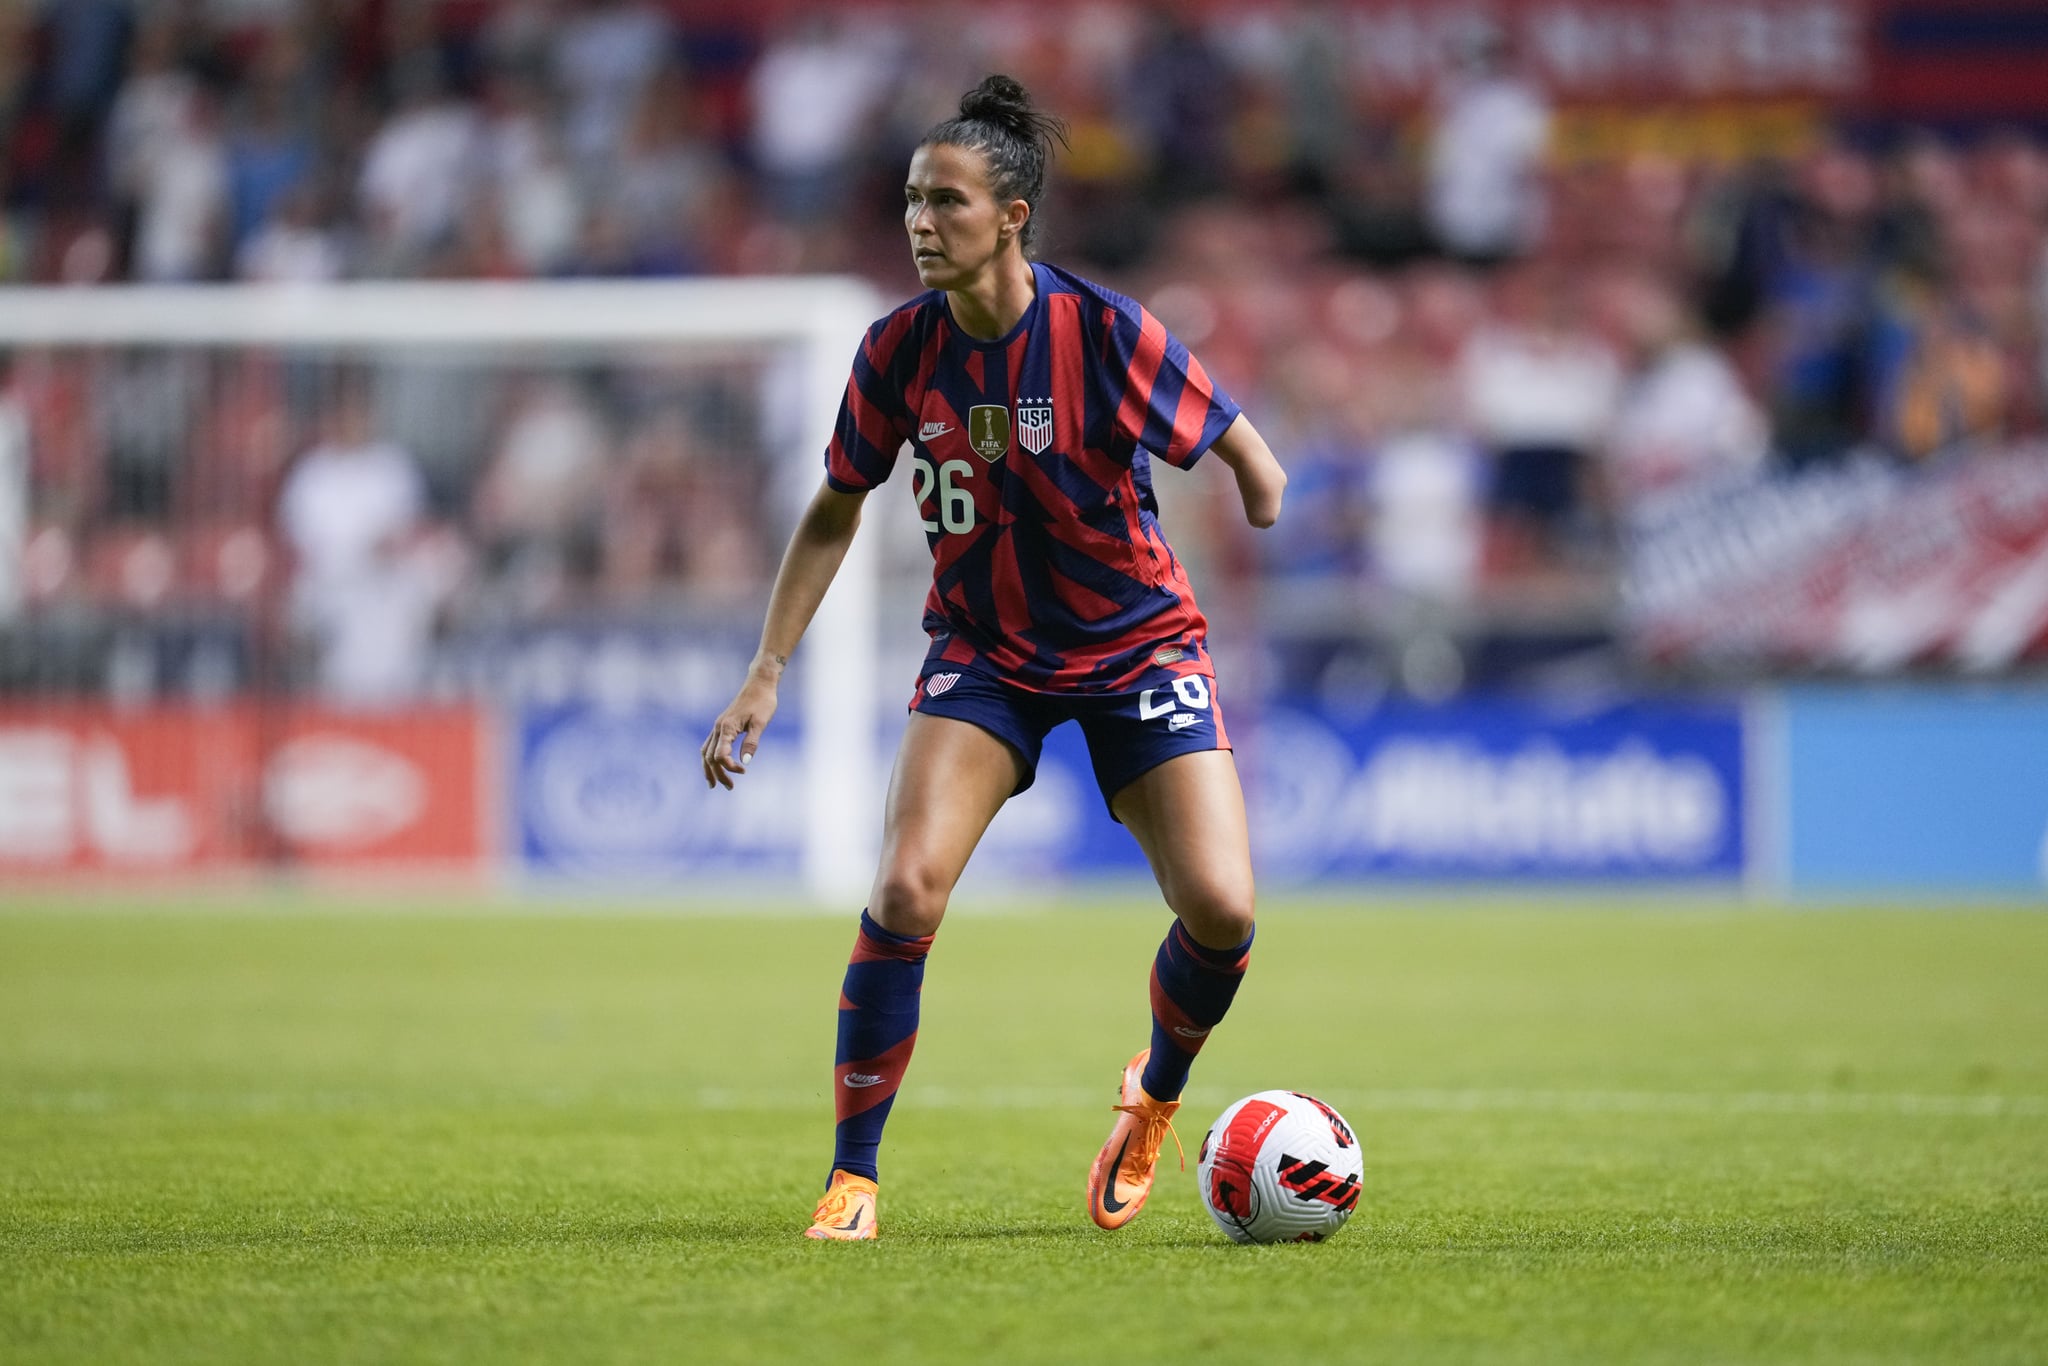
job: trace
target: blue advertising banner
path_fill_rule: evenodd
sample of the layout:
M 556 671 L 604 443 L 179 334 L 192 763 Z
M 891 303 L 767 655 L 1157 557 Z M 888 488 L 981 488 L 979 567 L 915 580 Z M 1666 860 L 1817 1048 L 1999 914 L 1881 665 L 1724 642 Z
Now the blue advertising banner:
M 1538 880 L 1736 880 L 1745 871 L 1743 726 L 1735 702 L 1646 702 L 1570 712 L 1496 698 L 1435 707 L 1396 702 L 1350 717 L 1301 701 L 1233 717 L 1259 875 L 1269 886 L 1329 879 Z M 803 867 L 801 722 L 791 709 L 779 714 L 749 772 L 733 792 L 706 790 L 697 754 L 714 712 L 642 703 L 618 707 L 576 701 L 524 707 L 511 728 L 510 842 L 528 871 L 626 882 L 734 876 L 795 880 Z M 1063 726 L 1048 736 L 1035 785 L 1001 812 L 975 854 L 964 886 L 985 893 L 1094 877 L 1145 878 L 1143 852 L 1103 807 L 1078 727 Z M 880 829 L 883 793 L 847 816 Z M 885 755 L 893 753 L 902 722 L 892 715 L 876 735 Z
M 1968 892 L 2042 895 L 2048 888 L 2048 691 L 2009 689 L 1801 689 L 1784 694 L 1786 869 L 1792 891 L 1827 893 Z
M 1471 699 L 1434 707 L 1398 701 L 1346 718 L 1312 702 L 1270 706 L 1239 754 L 1250 801 L 1255 860 L 1263 878 L 1285 882 L 1368 876 L 1459 881 L 1509 877 L 1542 880 L 1734 880 L 1743 876 L 1747 856 L 1743 819 L 1746 785 L 1741 708 L 1732 701 L 1641 701 L 1595 709 L 1566 710 L 1506 699 Z
M 716 718 L 716 708 L 697 712 L 647 704 L 619 707 L 570 702 L 515 712 L 510 799 L 513 844 L 528 871 L 633 882 L 690 876 L 761 875 L 793 880 L 801 869 L 801 828 L 793 814 L 803 810 L 800 722 L 792 709 L 776 718 L 745 778 L 731 791 L 707 789 L 701 770 L 700 745 Z

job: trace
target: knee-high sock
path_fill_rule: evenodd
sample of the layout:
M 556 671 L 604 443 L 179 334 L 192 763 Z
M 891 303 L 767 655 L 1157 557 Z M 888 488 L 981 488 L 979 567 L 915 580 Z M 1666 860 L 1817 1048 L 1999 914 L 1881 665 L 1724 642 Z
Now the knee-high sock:
M 864 909 L 856 942 L 845 976 L 839 1006 L 834 1086 L 836 1122 L 834 1168 L 872 1179 L 878 1178 L 876 1157 L 882 1131 L 915 1044 L 925 960 L 934 937 L 912 938 L 893 934 L 879 926 Z
M 1151 1054 L 1141 1081 L 1146 1092 L 1155 1100 L 1176 1100 L 1184 1089 L 1192 1062 L 1214 1026 L 1222 1021 L 1243 977 L 1253 939 L 1250 934 L 1242 944 L 1228 949 L 1212 949 L 1200 944 L 1176 920 L 1160 946 L 1151 972 L 1150 993 L 1153 1022 Z

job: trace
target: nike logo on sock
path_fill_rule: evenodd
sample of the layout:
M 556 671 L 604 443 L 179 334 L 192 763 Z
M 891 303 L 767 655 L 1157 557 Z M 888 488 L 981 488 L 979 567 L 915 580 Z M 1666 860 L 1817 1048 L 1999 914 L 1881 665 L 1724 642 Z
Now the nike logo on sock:
M 882 1083 L 886 1078 L 871 1074 L 849 1073 L 844 1080 L 844 1086 L 857 1089 L 874 1086 Z

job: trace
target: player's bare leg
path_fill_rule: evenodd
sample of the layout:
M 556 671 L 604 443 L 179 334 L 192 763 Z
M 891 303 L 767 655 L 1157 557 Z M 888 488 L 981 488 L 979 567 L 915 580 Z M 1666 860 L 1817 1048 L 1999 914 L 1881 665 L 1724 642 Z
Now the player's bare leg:
M 1149 1196 L 1160 1148 L 1170 1133 L 1189 1063 L 1228 1006 L 1245 966 L 1253 930 L 1254 902 L 1247 822 L 1233 758 L 1227 750 L 1182 754 L 1146 772 L 1114 796 L 1112 809 L 1136 837 L 1177 920 L 1156 958 L 1151 985 L 1155 1043 L 1128 1063 L 1122 1076 L 1115 1124 L 1091 1168 L 1087 1192 L 1091 1216 L 1102 1228 L 1119 1228 L 1137 1214 Z
M 883 846 L 869 911 L 886 930 L 908 937 L 935 934 L 952 891 L 989 823 L 1024 777 L 1022 762 L 1012 748 L 976 724 L 912 712 L 897 756 L 886 800 Z
M 896 762 L 886 804 L 882 858 L 842 991 L 835 1085 L 836 1135 L 834 1169 L 806 1236 L 817 1239 L 868 1240 L 877 1236 L 878 1175 L 874 1160 L 884 1123 L 914 1047 L 925 954 L 967 860 L 993 817 L 1024 776 L 1014 750 L 977 726 L 953 719 L 912 713 Z
M 1141 775 L 1115 795 L 1112 809 L 1140 844 L 1168 905 L 1197 942 L 1211 949 L 1226 949 L 1242 943 L 1251 934 L 1254 918 L 1254 888 L 1246 812 L 1233 754 L 1226 749 L 1178 755 Z

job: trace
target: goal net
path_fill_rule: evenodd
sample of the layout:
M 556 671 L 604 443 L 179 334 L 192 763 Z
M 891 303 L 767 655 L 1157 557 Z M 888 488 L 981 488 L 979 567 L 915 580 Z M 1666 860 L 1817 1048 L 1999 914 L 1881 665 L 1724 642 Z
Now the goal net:
M 882 302 L 863 282 L 834 278 L 658 282 L 446 283 L 0 291 L 0 880 L 444 866 L 487 877 L 504 868 L 610 879 L 798 882 L 823 898 L 857 897 L 873 867 L 879 535 L 858 537 L 792 668 L 762 758 L 734 795 L 705 793 L 696 748 L 751 658 L 778 552 L 813 489 L 854 348 Z

